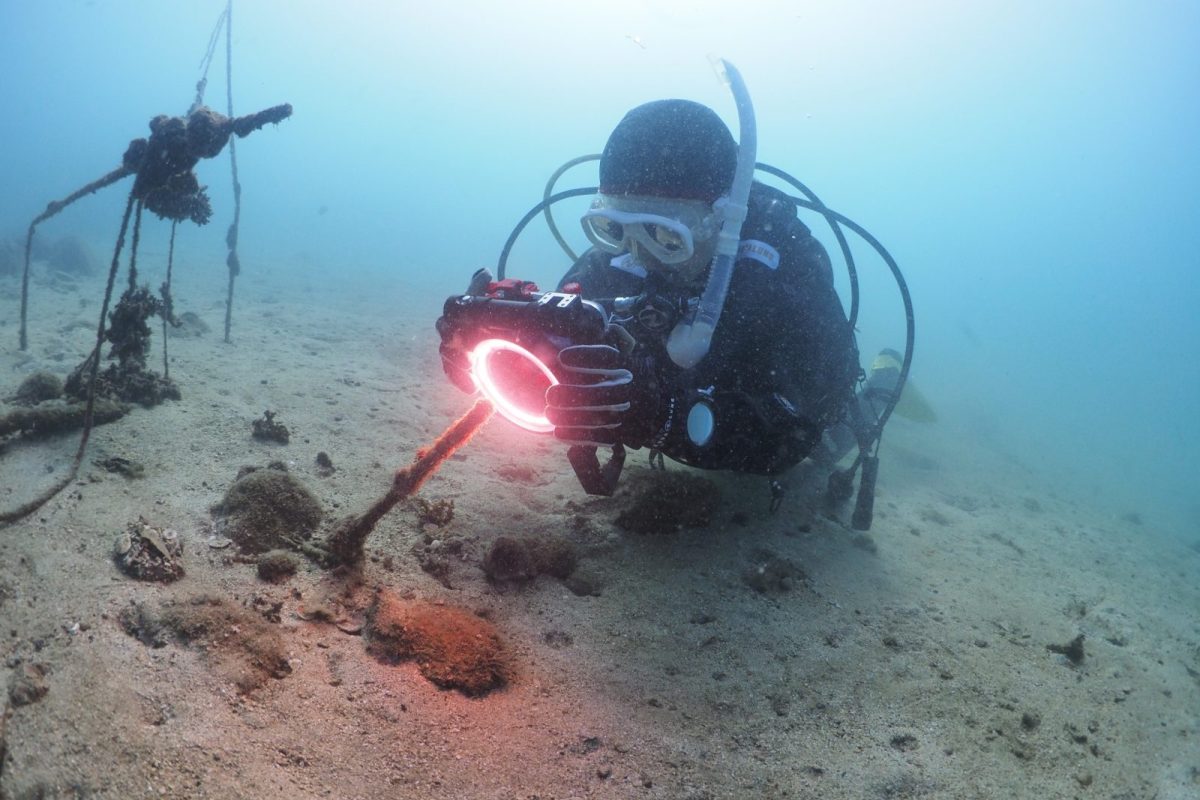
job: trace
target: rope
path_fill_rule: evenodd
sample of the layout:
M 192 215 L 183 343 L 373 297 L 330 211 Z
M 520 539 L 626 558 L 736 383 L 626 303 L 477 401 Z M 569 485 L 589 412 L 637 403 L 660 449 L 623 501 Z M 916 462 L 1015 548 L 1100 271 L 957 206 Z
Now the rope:
M 131 293 L 136 291 L 137 275 L 137 267 L 136 263 L 137 253 L 140 241 L 140 230 L 144 201 L 138 199 L 134 216 L 134 223 L 130 253 L 129 276 L 129 284 L 128 289 Z
M 203 104 L 203 99 L 207 84 L 207 75 L 212 62 L 222 26 L 226 23 L 229 11 L 228 6 L 219 16 L 212 32 L 203 57 L 199 66 L 202 75 L 196 85 L 196 96 L 192 105 L 193 110 Z
M 168 320 L 174 317 L 171 291 L 173 264 L 173 255 L 177 225 L 177 221 L 173 220 L 170 235 L 167 270 L 165 282 L 162 290 L 164 305 L 162 317 L 163 359 L 164 371 L 163 376 L 165 381 L 169 379 L 168 346 Z
M 237 251 L 241 204 L 241 188 L 238 176 L 235 139 L 231 137 L 229 141 L 231 172 L 234 201 L 234 217 L 226 236 L 226 241 L 229 251 L 227 262 L 229 273 L 224 334 L 224 340 L 227 344 L 230 340 L 231 318 L 235 279 L 240 270 L 240 262 Z M 226 22 L 226 82 L 228 106 L 227 114 L 230 119 L 234 119 L 232 88 L 232 0 L 229 0 L 225 14 Z
M 24 270 L 22 280 L 19 340 L 19 349 L 23 351 L 28 347 L 27 331 L 28 289 L 30 273 L 32 243 L 35 230 L 40 223 L 54 216 L 71 204 L 83 197 L 106 187 L 135 172 L 130 167 L 122 166 L 112 171 L 99 179 L 84 186 L 62 200 L 49 203 L 46 209 L 31 222 L 28 231 L 25 251 Z
M 347 518 L 331 535 L 328 542 L 329 560 L 332 565 L 355 566 L 363 561 L 365 541 L 379 520 L 401 500 L 417 492 L 427 479 L 432 475 L 492 417 L 495 408 L 490 401 L 479 397 L 469 411 L 446 428 L 429 447 L 418 450 L 417 456 L 412 464 L 398 470 L 388 491 L 360 516 Z

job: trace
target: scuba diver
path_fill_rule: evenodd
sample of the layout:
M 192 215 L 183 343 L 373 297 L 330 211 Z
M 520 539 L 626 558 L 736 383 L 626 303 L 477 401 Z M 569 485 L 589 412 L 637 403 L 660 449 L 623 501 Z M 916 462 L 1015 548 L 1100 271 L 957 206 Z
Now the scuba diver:
M 911 355 L 911 306 L 895 264 L 878 245 L 900 282 L 909 316 L 910 347 L 902 360 L 880 356 L 865 382 L 852 327 L 836 291 L 829 255 L 798 216 L 798 205 L 815 210 L 874 242 L 860 227 L 815 201 L 808 202 L 753 180 L 756 140 L 752 110 L 737 71 L 730 68 L 741 124 L 740 144 L 713 109 L 692 101 L 667 98 L 629 110 L 610 135 L 599 159 L 599 187 L 580 223 L 592 247 L 577 259 L 553 293 L 538 294 L 532 284 L 493 281 L 487 269 L 477 272 L 466 295 L 449 299 L 438 326 L 444 370 L 463 390 L 488 389 L 473 375 L 462 311 L 485 295 L 507 306 L 512 289 L 540 306 L 595 307 L 600 332 L 581 341 L 559 340 L 546 360 L 554 377 L 544 391 L 544 429 L 571 446 L 569 458 L 587 492 L 611 495 L 627 448 L 649 448 L 651 464 L 661 468 L 664 456 L 694 467 L 769 475 L 774 510 L 783 491 L 776 477 L 809 456 L 830 469 L 857 442 L 861 454 L 852 469 L 832 474 L 829 487 L 836 500 L 848 499 L 854 471 L 864 465 L 856 527 L 868 526 L 877 458 L 870 453 L 903 385 Z M 599 448 L 613 448 L 609 464 L 601 467 L 594 453 Z
M 832 267 L 824 249 L 798 217 L 796 206 L 782 192 L 755 182 L 751 188 L 721 322 L 703 359 L 686 369 L 675 362 L 666 348 L 670 334 L 696 304 L 708 280 L 721 224 L 713 204 L 729 195 L 739 151 L 729 130 L 713 110 L 687 100 L 662 100 L 641 105 L 626 114 L 606 142 L 599 164 L 600 191 L 581 221 L 592 246 L 560 281 L 559 291 L 576 291 L 586 298 L 634 298 L 615 310 L 613 321 L 635 340 L 626 354 L 613 344 L 577 345 L 559 354 L 565 377 L 547 391 L 547 413 L 556 437 L 568 442 L 643 447 L 695 467 L 777 475 L 800 461 L 821 441 L 822 432 L 843 417 L 860 371 L 853 335 L 834 289 Z

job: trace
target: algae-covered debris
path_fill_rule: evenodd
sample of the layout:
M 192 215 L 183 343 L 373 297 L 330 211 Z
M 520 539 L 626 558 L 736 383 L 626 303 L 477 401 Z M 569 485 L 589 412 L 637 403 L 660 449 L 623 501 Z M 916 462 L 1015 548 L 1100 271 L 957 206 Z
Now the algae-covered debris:
M 309 539 L 320 523 L 323 513 L 320 503 L 304 485 L 283 469 L 270 468 L 254 470 L 241 475 L 228 489 L 222 501 L 212 511 L 222 517 L 222 533 L 233 541 L 243 554 L 257 554 L 279 549 L 292 548 Z
M 20 665 L 13 671 L 8 688 L 8 698 L 13 707 L 17 708 L 39 702 L 48 692 L 50 687 L 47 679 L 50 669 L 48 665 L 43 663 L 26 663 Z M 0 755 L 4 754 L 0 748 Z
M 518 582 L 530 580 L 537 576 L 537 570 L 530 552 L 523 542 L 513 537 L 501 536 L 494 540 L 482 563 L 482 569 L 490 580 L 498 582 Z
M 151 294 L 146 287 L 127 289 L 109 315 L 109 323 L 104 332 L 104 340 L 111 344 L 107 359 L 117 361 L 102 371 L 97 371 L 98 348 L 76 367 L 66 381 L 65 392 L 72 397 L 83 401 L 88 397 L 90 377 L 96 371 L 95 393 L 97 397 L 110 398 L 152 407 L 168 399 L 181 399 L 180 390 L 174 382 L 147 367 L 151 332 L 148 322 L 149 317 L 167 313 L 163 301 Z
M 175 320 L 178 324 L 172 326 L 169 330 L 170 336 L 181 338 L 194 338 L 203 336 L 211 330 L 209 325 L 195 312 L 188 311 L 180 313 Z
M 296 573 L 298 566 L 297 558 L 288 551 L 280 550 L 274 550 L 260 556 L 257 561 L 256 570 L 259 578 L 270 583 L 280 583 L 285 581 Z
M 542 574 L 549 575 L 564 580 L 574 572 L 578 564 L 578 557 L 573 546 L 565 539 L 554 537 L 520 537 L 498 536 L 483 559 L 482 568 L 489 580 L 499 583 L 528 581 Z
M 452 499 L 441 499 L 430 501 L 419 496 L 413 499 L 413 504 L 417 512 L 420 522 L 424 524 L 433 524 L 440 527 L 449 524 L 454 515 L 454 503 Z
M 185 572 L 182 562 L 182 546 L 175 531 L 151 525 L 142 518 L 128 525 L 126 530 L 117 537 L 114 548 L 114 560 L 122 572 L 138 580 L 168 583 L 183 577 Z
M 278 630 L 256 613 L 215 596 L 199 595 L 168 600 L 159 606 L 141 603 L 126 607 L 119 620 L 125 632 L 152 647 L 163 647 L 174 641 L 197 649 L 205 654 L 211 666 L 224 678 L 233 682 L 241 693 L 251 692 L 271 679 L 282 679 L 292 672 L 283 639 Z
M 617 517 L 616 524 L 624 530 L 646 534 L 674 533 L 682 528 L 699 528 L 709 525 L 718 504 L 719 492 L 715 484 L 706 478 L 680 471 L 653 474 L 639 490 L 632 504 Z
M 506 684 L 511 678 L 510 660 L 498 633 L 490 623 L 462 609 L 423 603 L 408 603 L 386 591 L 380 591 L 368 613 L 364 631 L 368 652 L 387 664 L 413 660 L 422 674 L 439 687 L 459 690 L 470 696 L 483 695 Z
M 41 436 L 75 430 L 84 427 L 86 415 L 86 403 L 66 403 L 58 401 L 46 401 L 33 408 L 19 408 L 0 415 L 0 437 L 14 435 Z M 93 424 L 103 424 L 120 418 L 128 412 L 129 406 L 124 403 L 107 400 L 97 400 L 93 409 Z
M 144 477 L 145 473 L 144 465 L 139 462 L 118 456 L 113 456 L 108 458 L 100 460 L 96 460 L 94 463 L 109 472 L 123 475 L 128 478 L 135 479 Z
M 1084 634 L 1080 634 L 1066 644 L 1047 644 L 1046 649 L 1051 652 L 1062 655 L 1074 666 L 1079 666 L 1085 659 L 1085 653 L 1083 645 L 1085 638 Z
M 791 560 L 766 550 L 760 550 L 742 574 L 743 582 L 759 593 L 768 594 L 790 592 L 806 579 L 806 575 L 802 567 Z
M 274 441 L 285 445 L 289 443 L 290 433 L 287 427 L 281 423 L 275 421 L 276 412 L 265 410 L 262 418 L 252 421 L 252 437 L 261 441 Z
M 39 371 L 31 374 L 19 385 L 15 394 L 8 401 L 21 406 L 34 406 L 44 401 L 58 399 L 63 395 L 63 381 L 51 372 Z

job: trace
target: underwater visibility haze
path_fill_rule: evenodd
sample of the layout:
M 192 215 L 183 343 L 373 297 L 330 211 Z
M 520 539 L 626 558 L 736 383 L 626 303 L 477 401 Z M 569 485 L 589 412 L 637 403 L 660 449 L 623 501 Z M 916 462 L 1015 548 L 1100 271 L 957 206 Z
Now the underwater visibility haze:
M 761 503 L 714 511 L 704 558 L 684 545 L 619 539 L 611 521 L 620 506 L 591 500 L 575 484 L 562 449 L 494 422 L 460 455 L 444 455 L 417 524 L 384 523 L 368 570 L 412 559 L 414 575 L 483 615 L 427 622 L 491 642 L 480 618 L 568 677 L 543 679 L 547 705 L 580 728 L 559 721 L 553 733 L 530 733 L 529 750 L 510 751 L 475 715 L 492 702 L 495 716 L 517 725 L 533 701 L 520 693 L 537 681 L 519 659 L 513 670 L 413 700 L 398 686 L 339 665 L 323 642 L 366 627 L 376 658 L 386 624 L 414 629 L 428 623 L 415 611 L 314 599 L 316 574 L 283 627 L 325 624 L 333 633 L 286 645 L 272 680 L 301 681 L 303 662 L 323 664 L 322 692 L 394 690 L 405 712 L 371 718 L 381 731 L 437 709 L 452 715 L 419 734 L 428 746 L 501 762 L 494 796 L 558 775 L 557 796 L 1178 796 L 1200 794 L 1200 3 L 614 1 L 607 4 L 246 0 L 232 4 L 232 84 L 235 116 L 291 103 L 291 117 L 237 140 L 241 267 L 228 345 L 220 342 L 226 288 L 226 233 L 234 211 L 228 152 L 200 160 L 195 174 L 208 190 L 213 221 L 176 230 L 175 310 L 195 310 L 212 332 L 199 339 L 170 338 L 182 399 L 133 415 L 163 415 L 160 450 L 196 458 L 154 490 L 154 467 L 123 495 L 116 475 L 71 489 L 27 522 L 1 530 L 0 613 L 50 568 L 18 544 L 60 537 L 50 531 L 143 523 L 177 529 L 198 575 L 211 575 L 226 551 L 207 546 L 209 506 L 240 466 L 279 457 L 304 479 L 325 480 L 326 524 L 388 491 L 391 470 L 409 464 L 471 401 L 447 386 L 433 329 L 446 297 L 463 290 L 478 267 L 494 268 L 516 221 L 540 200 L 549 175 L 572 157 L 599 152 L 621 116 L 639 103 L 685 97 L 711 107 L 738 134 L 738 114 L 709 57 L 729 59 L 744 78 L 757 115 L 758 160 L 792 174 L 880 240 L 902 268 L 916 312 L 911 381 L 937 419 L 895 419 L 882 439 L 878 515 L 869 543 L 845 551 L 883 564 L 873 596 L 867 578 L 842 577 L 855 589 L 839 597 L 841 550 L 778 556 L 831 524 L 822 511 L 798 521 L 766 515 Z M 0 396 L 39 368 L 65 376 L 87 353 L 130 180 L 81 199 L 39 227 L 30 289 L 31 349 L 18 349 L 20 261 L 27 226 L 47 205 L 119 166 L 130 141 L 158 114 L 186 115 L 224 1 L 50 0 L 0 3 Z M 920 682 L 910 672 L 929 668 L 890 661 L 897 700 L 817 675 L 801 642 L 854 639 L 855 620 L 821 627 L 842 606 L 902 617 L 961 592 L 963 631 L 943 636 L 976 653 Z M 314 797 L 319 786 L 344 779 L 357 796 L 385 796 L 349 749 L 330 753 L 265 721 L 288 778 L 247 767 L 246 784 L 218 768 L 169 765 L 178 781 L 195 772 L 213 796 L 260 796 L 280 785 Z M 62 793 L 71 766 L 32 767 L 30 752 L 55 740 L 49 720 L 72 719 L 66 708 L 13 701 L 0 725 L 0 797 L 42 788 Z M 939 738 L 906 716 L 917 696 L 976 679 L 980 693 L 1017 709 L 1006 728 L 1013 755 L 992 753 L 967 724 Z M 536 548 L 504 558 L 488 548 L 494 533 L 570 530 L 582 559 L 642 559 L 556 608 L 557 591 L 532 599 L 565 557 Z M 675 685 L 647 699 L 632 689 L 643 666 L 658 680 L 687 671 L 689 641 L 714 654 L 735 636 L 722 626 L 780 625 L 770 643 L 737 640 L 762 660 L 708 663 L 698 681 L 727 685 L 759 675 L 765 686 L 691 705 Z M 881 348 L 903 348 L 904 311 L 887 265 L 861 240 L 852 241 L 862 296 L 856 333 L 864 368 Z M 854 764 L 854 756 L 816 734 L 793 740 L 773 724 L 812 712 L 816 686 L 882 716 L 862 722 L 882 742 L 883 756 Z M 1123 673 L 1077 704 L 1031 709 L 1012 674 L 1046 683 L 1014 656 L 998 651 L 1030 637 L 1054 681 L 1091 663 Z M 19 640 L 74 623 L 53 616 L 14 621 L 8 673 L 39 686 L 48 703 L 95 667 L 39 658 Z M 450 757 L 388 762 L 397 796 L 493 796 Z M 60 475 L 74 445 L 65 444 L 45 465 L 22 448 L 0 446 L 0 504 L 23 503 Z M 516 242 L 506 274 L 552 289 L 571 264 L 539 217 Z M 761 728 L 783 768 L 717 748 L 740 704 L 767 697 Z M 937 641 L 941 622 L 863 623 L 884 645 L 878 663 Z M 162 283 L 172 226 L 147 213 L 141 225 L 140 274 L 150 287 Z M 743 587 L 742 558 L 769 573 L 804 562 L 736 609 L 714 611 L 720 592 L 696 584 Z M 46 264 L 51 243 L 77 238 L 96 269 L 69 290 Z M 212 748 L 223 725 L 181 694 L 153 727 L 170 730 L 172 713 Z M 294 429 L 277 454 L 249 441 L 249 419 L 269 407 Z M 215 37 L 205 102 L 227 113 L 225 34 Z M 598 624 L 586 609 L 609 602 L 622 581 L 661 583 Z M 590 198 L 554 206 L 555 221 L 577 253 L 588 246 L 578 220 Z M 1160 762 L 1128 743 L 1156 718 L 1175 736 Z M 1127 734 L 1086 732 L 1089 718 L 1131 696 Z M 645 742 L 678 725 L 687 767 L 654 773 L 670 757 Z M 1008 582 L 1031 591 L 1004 625 L 983 621 Z M 849 281 L 827 223 L 803 211 L 801 216 L 830 252 L 844 303 Z M 86 462 L 126 454 L 117 425 L 100 427 Z M 596 696 L 554 699 L 577 682 L 615 692 L 613 719 L 595 709 Z M 680 612 L 680 640 L 655 630 L 653 604 Z M 1080 614 L 1040 629 L 1036 609 L 1080 604 Z M 596 184 L 594 162 L 570 169 L 558 189 Z M 622 702 L 637 703 L 637 733 L 618 740 Z M 786 613 L 801 584 L 821 599 L 803 613 Z M 91 492 L 111 491 L 104 512 L 74 510 Z M 342 764 L 305 783 L 297 762 Z M 514 576 L 542 575 L 516 593 L 495 590 Z M 1082 735 L 1102 756 L 1062 755 Z M 758 483 L 723 484 L 724 494 L 750 497 Z M 1091 661 L 1075 661 L 1071 640 L 1084 634 Z M 175 516 L 138 497 L 175 497 Z M 891 730 L 881 708 L 893 702 L 905 723 Z M 334 457 L 309 477 L 318 444 Z M 626 630 L 618 645 L 597 640 L 600 630 Z M 507 678 L 516 687 L 491 696 L 489 680 Z M 1014 573 L 993 570 L 996 542 Z M 330 717 L 331 693 L 305 725 Z M 538 756 L 539 735 L 566 756 Z M 778 531 L 780 539 L 752 540 L 751 529 Z M 152 325 L 151 366 L 163 333 Z M 361 404 L 339 393 L 373 390 Z
M 712 53 L 739 65 L 756 105 L 760 160 L 785 168 L 814 189 L 827 204 L 865 225 L 892 250 L 914 290 L 920 337 L 913 378 L 935 398 L 943 421 L 989 431 L 998 447 L 1117 510 L 1134 510 L 1184 535 L 1198 522 L 1189 462 L 1199 435 L 1193 408 L 1199 378 L 1189 355 L 1197 342 L 1197 161 L 1190 152 L 1198 127 L 1195 49 L 1199 11 L 1190 3 L 925 3 L 890 9 L 876 3 L 822 4 L 755 3 L 735 13 L 722 4 L 616 2 L 600 13 L 546 11 L 541 4 L 289 3 L 257 2 L 237 9 L 235 80 L 239 111 L 291 101 L 297 116 L 270 143 L 246 142 L 244 246 L 287 260 L 293 275 L 377 275 L 436 291 L 456 291 L 476 267 L 493 263 L 514 222 L 536 201 L 548 174 L 571 157 L 597 151 L 625 109 L 659 97 L 687 97 L 713 106 L 736 131 L 736 111 L 705 60 Z M 48 202 L 109 169 L 152 114 L 187 110 L 216 5 L 133 2 L 6 4 L 4 168 L 0 218 L 14 235 Z M 898 345 L 896 299 L 880 264 L 866 264 L 861 350 Z M 565 258 L 539 224 L 520 242 L 512 272 L 550 285 L 566 268 Z M 119 190 L 81 206 L 57 223 L 106 246 L 120 216 Z M 215 162 L 202 175 L 217 208 L 228 207 L 228 182 Z M 220 249 L 221 222 L 184 233 L 191 247 Z M 219 49 L 209 99 L 223 109 L 223 63 Z M 595 184 L 582 167 L 559 186 Z M 574 235 L 573 213 L 559 209 L 560 225 Z

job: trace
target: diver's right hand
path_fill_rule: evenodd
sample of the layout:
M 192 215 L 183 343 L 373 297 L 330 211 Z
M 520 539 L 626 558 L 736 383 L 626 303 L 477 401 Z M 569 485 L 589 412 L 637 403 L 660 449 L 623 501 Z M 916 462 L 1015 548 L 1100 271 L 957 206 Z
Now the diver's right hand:
M 636 449 L 648 445 L 655 446 L 656 433 L 663 437 L 669 430 L 669 421 L 674 405 L 669 395 L 664 395 L 652 359 L 645 356 L 633 358 L 609 344 L 571 345 L 559 353 L 558 382 L 546 390 L 546 416 L 555 427 L 554 436 L 567 443 L 594 446 L 611 446 L 619 444 Z

